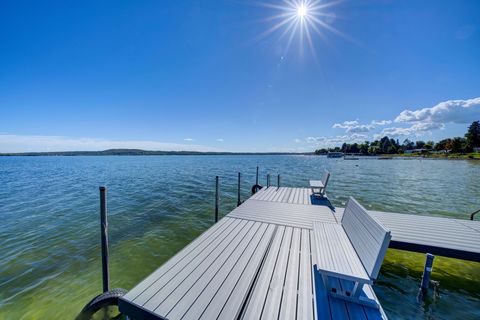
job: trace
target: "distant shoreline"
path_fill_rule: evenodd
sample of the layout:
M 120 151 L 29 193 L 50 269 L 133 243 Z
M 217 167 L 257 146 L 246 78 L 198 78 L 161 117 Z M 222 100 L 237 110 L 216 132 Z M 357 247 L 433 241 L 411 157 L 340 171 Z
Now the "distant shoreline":
M 446 153 L 444 154 L 401 154 L 391 155 L 394 157 L 406 159 L 411 158 L 429 159 L 448 160 L 480 160 L 480 153 L 468 153 L 464 154 L 456 153 Z
M 326 154 L 316 154 L 312 152 L 296 153 L 290 152 L 212 152 L 190 151 L 154 151 L 135 149 L 108 149 L 110 150 L 96 151 L 65 151 L 43 152 L 2 153 L 0 153 L 0 157 L 12 157 L 17 156 L 28 157 L 47 156 L 51 157 L 58 156 L 70 157 L 79 156 L 155 156 L 182 155 L 186 156 L 203 155 L 225 155 L 240 156 L 244 155 L 249 156 L 259 155 L 259 156 L 282 155 L 294 155 L 317 156 L 326 156 Z M 480 153 L 472 153 L 468 154 L 385 154 L 358 156 L 362 158 L 379 158 L 416 159 L 460 160 L 480 160 Z
M 299 153 L 277 152 L 211 152 L 189 151 L 154 151 L 135 149 L 108 149 L 110 150 L 96 151 L 81 151 L 37 152 L 6 153 L 0 153 L 0 156 L 8 157 L 11 156 L 147 156 L 170 155 L 314 155 L 314 152 Z

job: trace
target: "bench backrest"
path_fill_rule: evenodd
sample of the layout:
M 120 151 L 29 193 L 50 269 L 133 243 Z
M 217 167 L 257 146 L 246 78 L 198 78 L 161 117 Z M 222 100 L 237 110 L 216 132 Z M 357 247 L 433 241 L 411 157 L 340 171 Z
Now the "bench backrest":
M 377 219 L 368 214 L 365 208 L 358 203 L 352 196 L 347 203 L 342 219 L 342 225 L 363 265 L 371 279 L 376 279 L 378 274 L 391 238 L 390 231 L 383 226 Z
M 330 177 L 330 172 L 326 170 L 325 170 L 321 180 L 324 186 L 325 189 L 327 185 Z

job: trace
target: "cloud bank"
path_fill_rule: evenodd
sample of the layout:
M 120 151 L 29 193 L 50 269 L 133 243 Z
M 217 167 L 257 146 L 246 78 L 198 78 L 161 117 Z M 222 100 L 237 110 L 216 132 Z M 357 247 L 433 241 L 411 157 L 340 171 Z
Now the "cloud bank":
M 430 134 L 435 130 L 444 130 L 448 124 L 469 124 L 474 121 L 480 120 L 480 97 L 462 100 L 450 100 L 439 103 L 431 107 L 415 109 L 411 110 L 407 109 L 403 111 L 392 120 L 373 120 L 368 124 L 363 124 L 358 120 L 351 120 L 333 124 L 332 129 L 345 129 L 345 135 L 329 137 L 307 137 L 301 142 L 318 145 L 324 147 L 338 146 L 344 142 L 351 143 L 359 143 L 371 139 L 380 139 L 381 137 L 388 136 L 392 138 L 405 137 L 416 137 Z M 299 144 L 299 139 L 294 140 Z M 388 126 L 393 124 L 394 122 L 395 126 Z
M 407 110 L 402 111 L 399 116 L 396 117 L 395 122 L 400 123 L 411 123 L 415 122 L 430 123 L 451 123 L 466 124 L 471 122 L 475 119 L 480 119 L 480 97 L 472 99 L 464 100 L 451 100 L 443 102 L 429 108 L 425 108 L 413 111 Z
M 355 133 L 350 135 L 342 135 L 331 137 L 306 137 L 305 142 L 309 144 L 313 144 L 317 146 L 326 147 L 334 147 L 339 145 L 345 142 L 350 143 L 361 143 L 368 139 L 368 135 Z
M 415 110 L 404 110 L 395 118 L 394 123 L 410 125 L 409 127 L 392 127 L 383 129 L 381 133 L 376 136 L 418 136 L 427 133 L 431 133 L 432 130 L 444 129 L 446 125 L 451 123 L 462 124 L 467 124 L 480 119 L 480 97 L 476 98 L 463 100 L 450 100 L 439 103 L 432 107 Z

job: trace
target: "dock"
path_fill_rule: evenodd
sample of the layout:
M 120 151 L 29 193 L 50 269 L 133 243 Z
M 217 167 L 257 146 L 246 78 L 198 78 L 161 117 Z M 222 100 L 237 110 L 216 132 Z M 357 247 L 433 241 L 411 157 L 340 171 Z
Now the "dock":
M 134 319 L 355 319 L 388 319 L 381 306 L 375 308 L 344 300 L 329 295 L 315 267 L 316 255 L 313 227 L 314 222 L 339 223 L 343 212 L 342 208 L 333 208 L 327 200 L 313 197 L 309 188 L 268 187 L 262 189 L 228 214 L 137 285 L 119 300 L 120 311 Z M 391 247 L 420 252 L 441 253 L 480 262 L 480 223 L 475 221 L 397 214 L 369 211 L 392 232 Z M 378 302 L 372 287 L 366 284 L 363 294 Z M 339 286 L 349 286 L 346 281 Z
M 480 221 L 475 221 L 443 217 L 375 211 L 368 211 L 385 226 L 392 231 L 392 239 L 389 247 L 409 251 L 424 253 L 429 253 L 452 258 L 480 262 Z M 312 196 L 311 190 L 307 188 L 270 187 L 262 190 L 254 195 L 250 199 L 293 204 L 316 205 L 330 205 Z M 334 208 L 330 206 L 337 221 L 341 221 L 344 208 Z

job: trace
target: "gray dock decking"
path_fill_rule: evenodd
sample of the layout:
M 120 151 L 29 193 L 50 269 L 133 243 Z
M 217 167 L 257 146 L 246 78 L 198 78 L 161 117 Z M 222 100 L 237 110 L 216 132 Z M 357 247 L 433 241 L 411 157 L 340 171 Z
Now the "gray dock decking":
M 390 247 L 404 250 L 426 253 L 427 252 L 443 256 L 467 260 L 480 262 L 480 221 L 475 221 L 433 216 L 427 216 L 374 211 L 368 211 L 392 232 L 392 239 L 390 243 Z M 310 188 L 301 188 L 272 187 L 261 190 L 249 199 L 308 205 L 320 201 L 313 197 Z M 339 222 L 343 214 L 344 208 L 335 208 L 334 215 Z
M 319 275 L 314 269 L 315 253 L 313 249 L 313 221 L 321 221 L 334 224 L 336 220 L 331 210 L 326 207 L 272 202 L 249 199 L 209 229 L 126 294 L 119 302 L 120 310 L 135 319 L 332 319 L 387 319 L 383 311 L 334 298 L 327 294 Z M 370 286 L 365 286 L 365 294 L 376 300 L 374 292 Z M 350 282 L 346 281 L 340 285 L 349 286 Z
M 272 187 L 263 189 L 242 204 L 197 238 L 121 298 L 119 302 L 120 310 L 134 319 L 333 319 L 386 319 L 384 311 L 335 298 L 327 294 L 320 276 L 315 270 L 314 261 L 318 262 L 313 237 L 313 222 L 318 221 L 335 224 L 340 221 L 343 209 L 339 208 L 332 212 L 332 207 L 311 205 L 319 201 L 311 196 L 311 190 L 306 188 L 283 188 Z M 479 261 L 480 253 L 480 222 L 474 221 L 387 213 L 369 211 L 391 231 L 393 247 L 421 252 L 425 249 L 436 249 L 451 254 L 461 252 L 470 260 Z M 364 294 L 378 301 L 371 286 L 364 286 Z M 352 286 L 350 281 L 329 278 L 341 287 Z

